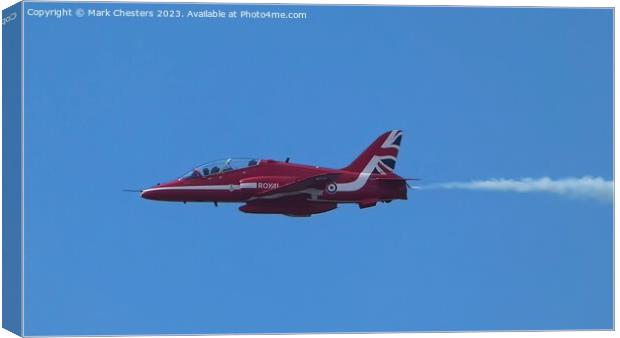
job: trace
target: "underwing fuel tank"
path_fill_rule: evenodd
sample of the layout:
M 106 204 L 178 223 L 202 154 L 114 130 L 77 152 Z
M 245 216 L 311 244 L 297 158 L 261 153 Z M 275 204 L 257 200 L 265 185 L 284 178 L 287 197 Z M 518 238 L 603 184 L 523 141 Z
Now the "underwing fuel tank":
M 279 202 L 262 200 L 255 201 L 252 201 L 240 207 L 239 210 L 246 213 L 265 214 L 283 214 L 293 216 L 309 216 L 312 214 L 323 213 L 334 209 L 337 207 L 337 203 L 329 202 L 298 202 L 294 203 L 278 201 Z

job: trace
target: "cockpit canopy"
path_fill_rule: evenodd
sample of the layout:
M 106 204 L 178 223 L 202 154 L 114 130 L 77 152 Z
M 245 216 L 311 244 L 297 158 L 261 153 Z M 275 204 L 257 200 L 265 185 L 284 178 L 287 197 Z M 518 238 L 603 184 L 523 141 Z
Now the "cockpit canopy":
M 206 163 L 195 168 L 190 171 L 184 175 L 180 179 L 182 180 L 190 178 L 198 178 L 216 174 L 244 168 L 259 165 L 260 160 L 249 158 L 228 158 L 230 159 L 218 160 Z

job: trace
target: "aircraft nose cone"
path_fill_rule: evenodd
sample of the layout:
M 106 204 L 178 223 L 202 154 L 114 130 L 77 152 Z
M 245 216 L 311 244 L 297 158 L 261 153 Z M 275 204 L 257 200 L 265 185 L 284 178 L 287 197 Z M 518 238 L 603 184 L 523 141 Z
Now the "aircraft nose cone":
M 153 192 L 149 190 L 145 190 L 141 192 L 140 196 L 145 199 L 152 199 L 153 195 Z

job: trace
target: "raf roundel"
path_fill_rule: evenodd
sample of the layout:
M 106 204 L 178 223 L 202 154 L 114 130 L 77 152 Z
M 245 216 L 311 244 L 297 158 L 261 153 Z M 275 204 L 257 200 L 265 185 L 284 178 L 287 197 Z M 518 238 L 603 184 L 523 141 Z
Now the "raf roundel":
M 337 189 L 337 184 L 336 184 L 332 182 L 326 186 L 326 192 L 330 194 L 332 194 L 336 193 Z

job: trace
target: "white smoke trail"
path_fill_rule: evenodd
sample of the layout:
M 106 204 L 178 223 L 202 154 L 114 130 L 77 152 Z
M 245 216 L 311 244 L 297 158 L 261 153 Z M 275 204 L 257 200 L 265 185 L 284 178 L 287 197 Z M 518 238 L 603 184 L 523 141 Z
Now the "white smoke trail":
M 456 189 L 513 192 L 523 193 L 536 192 L 541 192 L 582 199 L 594 199 L 605 202 L 609 202 L 613 201 L 613 181 L 608 181 L 601 177 L 584 176 L 580 178 L 572 177 L 554 180 L 548 177 L 538 178 L 506 179 L 475 180 L 468 182 L 452 182 L 444 183 L 423 187 L 425 189 Z

